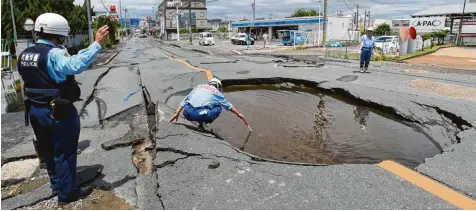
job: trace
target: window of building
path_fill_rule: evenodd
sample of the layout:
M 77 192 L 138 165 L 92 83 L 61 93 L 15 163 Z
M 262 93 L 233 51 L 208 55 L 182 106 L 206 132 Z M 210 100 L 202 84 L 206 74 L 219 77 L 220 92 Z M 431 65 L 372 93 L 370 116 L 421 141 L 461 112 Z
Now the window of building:
M 401 25 L 397 23 L 398 24 L 394 24 L 394 27 L 399 27 Z
M 409 26 L 409 24 L 405 23 L 404 22 L 403 26 Z

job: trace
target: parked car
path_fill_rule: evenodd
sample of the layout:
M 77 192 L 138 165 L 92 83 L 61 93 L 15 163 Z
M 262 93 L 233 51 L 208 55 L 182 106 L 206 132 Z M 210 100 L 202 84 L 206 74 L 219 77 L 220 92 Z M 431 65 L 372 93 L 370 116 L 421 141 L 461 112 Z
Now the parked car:
M 147 38 L 147 35 L 146 34 L 142 34 L 141 33 L 140 38 Z
M 203 32 L 199 34 L 199 45 L 212 45 L 216 44 L 214 42 L 214 38 L 212 34 L 208 32 Z
M 399 37 L 397 36 L 381 36 L 376 39 L 376 47 L 380 49 L 385 53 L 388 53 L 397 52 L 395 51 L 399 49 Z
M 245 33 L 239 33 L 235 35 L 234 35 L 231 39 L 232 44 L 242 45 L 246 45 L 247 43 L 247 39 L 248 35 Z M 254 45 L 255 40 L 252 38 L 250 38 L 250 44 L 253 45 Z

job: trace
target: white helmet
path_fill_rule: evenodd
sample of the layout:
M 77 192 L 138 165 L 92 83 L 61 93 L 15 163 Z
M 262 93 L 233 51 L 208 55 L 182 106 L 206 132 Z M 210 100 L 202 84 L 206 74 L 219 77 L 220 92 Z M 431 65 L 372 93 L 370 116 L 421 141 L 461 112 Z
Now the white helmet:
M 368 29 L 367 27 L 367 31 L 374 31 L 374 28 L 373 27 L 369 27 Z
M 45 13 L 43 14 L 42 14 L 36 19 L 34 31 L 42 33 L 57 35 L 64 36 L 64 37 L 68 36 L 70 27 L 69 29 L 68 21 L 62 16 L 58 14 L 52 13 Z
M 222 84 L 220 80 L 221 79 L 216 78 L 212 78 L 209 82 L 209 85 L 214 85 L 217 89 L 221 91 L 222 89 Z

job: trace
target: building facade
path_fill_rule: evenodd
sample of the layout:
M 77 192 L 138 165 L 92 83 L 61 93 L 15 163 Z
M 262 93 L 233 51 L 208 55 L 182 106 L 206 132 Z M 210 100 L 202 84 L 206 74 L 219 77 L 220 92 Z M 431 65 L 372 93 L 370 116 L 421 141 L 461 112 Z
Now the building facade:
M 207 17 L 207 13 L 206 0 L 182 0 L 182 4 L 178 8 L 179 15 L 177 16 L 177 10 L 176 6 L 169 5 L 174 1 L 172 0 L 163 0 L 161 4 L 158 7 L 158 9 L 155 15 L 156 16 L 158 32 L 159 36 L 166 36 L 169 34 L 176 33 L 177 29 L 177 18 L 178 16 L 178 20 L 179 28 L 188 28 L 189 23 L 191 24 L 192 28 L 196 27 L 199 31 L 203 31 L 208 28 Z M 190 16 L 189 12 L 190 8 L 192 17 L 190 21 Z
M 323 23 L 324 21 L 322 16 L 308 16 L 310 17 L 287 18 L 273 19 L 249 21 L 238 21 L 231 24 L 234 32 L 251 32 L 252 35 L 256 34 L 259 38 L 262 34 L 267 33 L 269 39 L 281 40 L 280 30 L 295 30 L 304 31 L 310 33 L 308 38 L 311 43 L 318 43 L 321 39 L 323 32 Z M 351 41 L 358 40 L 360 36 L 360 32 L 353 30 L 351 25 L 352 21 L 352 18 L 346 17 L 328 17 L 328 23 L 326 41 L 333 40 L 347 40 Z

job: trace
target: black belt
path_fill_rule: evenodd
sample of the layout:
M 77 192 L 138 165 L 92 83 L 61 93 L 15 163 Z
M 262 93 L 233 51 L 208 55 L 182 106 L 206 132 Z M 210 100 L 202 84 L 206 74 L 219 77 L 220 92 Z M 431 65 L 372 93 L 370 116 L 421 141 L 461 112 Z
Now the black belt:
M 29 124 L 29 112 L 31 108 L 31 105 L 40 106 L 50 106 L 51 101 L 58 97 L 59 97 L 60 90 L 58 89 L 38 89 L 26 88 L 24 89 L 25 93 L 24 105 L 25 107 L 25 125 L 28 126 Z

